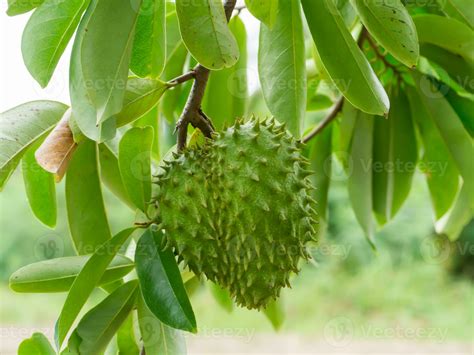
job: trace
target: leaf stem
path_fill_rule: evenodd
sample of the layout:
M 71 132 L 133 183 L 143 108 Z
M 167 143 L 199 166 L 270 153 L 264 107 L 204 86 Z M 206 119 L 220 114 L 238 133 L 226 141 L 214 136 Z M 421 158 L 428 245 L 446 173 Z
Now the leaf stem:
M 333 106 L 328 115 L 311 131 L 305 136 L 303 137 L 301 141 L 302 143 L 306 143 L 309 141 L 321 132 L 325 127 L 331 123 L 334 118 L 335 120 L 335 118 L 342 108 L 344 100 L 344 99 L 343 95 L 338 100 Z
M 205 114 L 201 111 L 201 105 L 208 80 L 210 72 L 209 70 L 201 65 L 197 65 L 192 71 L 172 81 L 172 83 L 177 80 L 183 82 L 194 78 L 194 82 L 189 95 L 187 101 L 180 118 L 176 124 L 175 132 L 177 130 L 177 147 L 179 153 L 186 147 L 188 125 L 191 124 L 194 128 L 199 128 L 206 137 L 210 138 L 214 130 L 212 124 Z M 224 4 L 224 8 L 227 20 L 229 21 L 236 4 L 236 0 L 226 0 Z

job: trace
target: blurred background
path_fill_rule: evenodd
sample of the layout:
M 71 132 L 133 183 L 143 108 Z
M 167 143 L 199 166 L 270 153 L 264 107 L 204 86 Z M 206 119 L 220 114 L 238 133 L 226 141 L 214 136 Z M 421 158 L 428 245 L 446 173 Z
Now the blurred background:
M 474 352 L 474 222 L 467 226 L 459 240 L 455 244 L 433 233 L 433 217 L 426 185 L 421 173 L 417 173 L 410 197 L 397 217 L 376 236 L 378 250 L 374 252 L 366 241 L 350 207 L 344 176 L 336 165 L 330 194 L 328 230 L 317 247 L 311 247 L 314 261 L 303 265 L 301 274 L 292 281 L 292 289 L 284 290 L 282 298 L 284 313 L 276 318 L 280 326 L 278 332 L 263 313 L 234 308 L 231 313 L 220 307 L 205 285 L 198 285 L 193 292 L 192 301 L 198 322 L 199 335 L 187 337 L 189 354 L 235 353 L 256 354 L 265 353 L 352 353 L 469 354 Z M 35 220 L 26 200 L 21 174 L 17 171 L 0 195 L 0 354 L 14 354 L 19 343 L 35 331 L 40 331 L 49 337 L 53 336 L 55 323 L 66 294 L 14 294 L 8 287 L 8 279 L 11 273 L 20 267 L 40 260 L 73 254 L 66 223 L 63 182 L 57 186 L 59 212 L 57 229 L 51 231 Z M 0 112 L 24 102 L 39 99 L 52 99 L 68 103 L 68 62 L 70 47 L 65 53 L 49 86 L 43 91 L 29 75 L 22 62 L 20 47 L 22 30 L 29 15 L 8 18 L 4 13 L 6 2 L 2 2 L 0 19 L 1 37 L 1 77 Z M 258 25 L 244 10 L 241 15 L 246 24 L 249 42 L 249 84 L 251 92 L 258 89 L 256 54 Z M 116 200 L 114 196 L 104 189 L 110 224 L 114 233 L 134 222 L 133 213 Z M 95 296 L 96 301 L 102 297 L 99 290 Z

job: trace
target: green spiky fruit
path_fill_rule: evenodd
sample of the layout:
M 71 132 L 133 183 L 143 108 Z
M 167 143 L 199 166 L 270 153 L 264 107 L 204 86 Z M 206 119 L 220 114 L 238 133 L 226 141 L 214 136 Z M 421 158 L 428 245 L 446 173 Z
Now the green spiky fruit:
M 307 163 L 300 153 L 299 143 L 281 126 L 270 120 L 263 122 L 252 119 L 247 122 L 238 122 L 201 146 L 188 149 L 163 166 L 164 172 L 159 178 L 159 192 L 157 198 L 160 208 L 161 227 L 166 231 L 168 244 L 173 246 L 194 273 L 205 276 L 228 290 L 238 304 L 251 308 L 263 308 L 270 300 L 278 297 L 282 287 L 289 286 L 289 278 L 292 272 L 298 272 L 298 261 L 309 257 L 304 244 L 315 238 L 316 215 L 313 207 L 315 202 L 310 196 L 310 185 L 307 177 L 312 173 L 306 169 Z

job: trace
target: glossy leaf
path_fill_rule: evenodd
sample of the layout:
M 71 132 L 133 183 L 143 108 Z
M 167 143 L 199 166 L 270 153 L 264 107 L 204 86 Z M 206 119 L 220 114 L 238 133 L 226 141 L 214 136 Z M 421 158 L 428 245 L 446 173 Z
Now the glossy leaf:
M 22 52 L 24 61 L 27 68 L 30 73 L 43 88 L 48 84 L 63 52 L 76 29 L 83 13 L 89 3 L 89 0 L 45 0 L 35 11 L 30 18 L 24 30 L 22 38 Z
M 171 80 L 177 77 L 187 70 L 186 65 L 186 60 L 188 56 L 188 51 L 181 38 L 176 11 L 172 11 L 166 15 L 166 31 L 167 59 L 164 71 L 162 77 L 167 80 Z M 183 90 L 183 85 L 178 85 L 166 91 L 161 102 L 161 110 L 166 119 L 170 122 L 176 122 L 175 112 L 180 95 Z M 168 8 L 170 7 L 168 3 Z
M 263 312 L 267 318 L 268 318 L 272 325 L 275 330 L 279 330 L 283 324 L 285 316 L 283 306 L 282 308 L 282 303 L 281 299 L 279 300 L 275 300 L 271 301 L 263 311 Z
M 469 60 L 474 61 L 474 32 L 471 28 L 455 19 L 431 14 L 426 14 L 413 17 L 416 27 L 420 43 L 429 43 L 443 48 L 453 53 L 458 54 Z
M 94 141 L 87 140 L 79 145 L 70 163 L 66 177 L 66 184 L 65 188 L 67 212 L 70 232 L 75 248 L 79 254 L 90 254 L 100 245 L 109 239 L 111 235 L 104 204 L 99 176 L 98 157 L 97 147 Z
M 446 97 L 452 107 L 456 112 L 458 116 L 461 120 L 467 132 L 470 134 L 471 138 L 474 137 L 474 114 L 473 116 L 474 108 L 474 100 L 470 100 L 459 96 L 451 90 L 446 94 Z
M 245 0 L 245 3 L 249 12 L 259 20 L 269 27 L 272 28 L 276 22 L 277 18 L 279 0 Z
M 217 130 L 222 130 L 226 121 L 230 125 L 238 118 L 244 117 L 246 110 L 246 100 L 248 96 L 247 77 L 247 35 L 244 24 L 239 17 L 233 17 L 229 23 L 229 27 L 237 41 L 240 53 L 239 59 L 235 65 L 229 68 L 211 72 L 207 86 L 202 106 L 204 111 L 211 118 L 214 125 Z
M 374 246 L 374 225 L 372 215 L 372 162 L 373 140 L 374 117 L 366 114 L 359 114 L 356 119 L 349 157 L 351 166 L 348 182 L 349 197 L 356 217 L 371 245 Z
M 22 341 L 18 349 L 18 355 L 55 355 L 56 353 L 46 337 L 46 336 L 41 333 L 34 333 L 31 337 Z
M 60 348 L 80 311 L 86 302 L 94 288 L 98 285 L 108 267 L 121 247 L 127 240 L 136 228 L 130 228 L 122 231 L 117 234 L 111 239 L 100 246 L 88 260 L 74 281 L 70 289 L 55 328 L 55 338 L 58 349 Z
M 100 83 L 91 82 L 85 75 L 83 71 L 82 48 L 85 35 L 89 30 L 89 23 L 99 0 L 92 0 L 92 2 L 86 11 L 79 25 L 75 38 L 71 54 L 70 67 L 69 90 L 73 115 L 73 120 L 81 132 L 87 137 L 98 142 L 102 142 L 114 138 L 116 131 L 116 121 L 114 117 L 101 124 L 97 125 L 97 118 L 99 115 L 91 90 L 95 85 Z M 93 57 L 97 60 L 101 57 L 93 53 Z M 124 81 L 120 86 L 125 87 Z M 100 53 L 106 49 L 99 49 Z M 86 57 L 83 62 L 87 63 Z
M 450 208 L 454 201 L 458 191 L 459 181 L 459 172 L 439 132 L 431 118 L 429 113 L 426 108 L 421 102 L 421 96 L 414 88 L 408 87 L 407 90 L 412 116 L 417 124 L 423 144 L 424 149 L 424 153 L 420 163 L 420 169 L 425 174 L 433 205 L 435 213 L 435 217 L 438 219 L 444 215 Z
M 227 20 L 221 0 L 176 0 L 176 7 L 182 39 L 190 52 L 198 62 L 207 68 L 215 70 L 233 66 L 237 61 L 239 57 L 238 47 L 235 39 L 227 25 Z
M 172 52 L 164 70 L 164 75 L 167 79 L 171 80 L 182 74 L 185 67 L 186 60 L 188 55 L 188 52 L 183 42 L 181 41 Z M 165 92 L 161 104 L 161 109 L 167 121 L 172 123 L 177 121 L 176 113 L 180 97 L 184 91 L 183 85 L 178 85 Z
M 313 186 L 316 188 L 313 193 L 313 197 L 317 202 L 315 209 L 318 213 L 319 219 L 318 233 L 320 236 L 324 234 L 327 227 L 328 217 L 328 195 L 331 177 L 332 157 L 332 139 L 333 131 L 332 125 L 325 128 L 320 134 L 315 137 L 308 143 L 309 147 L 309 157 L 311 169 L 315 174 L 310 176 L 311 181 Z
M 439 3 L 442 9 L 448 16 L 463 22 L 468 25 L 472 28 L 474 28 L 474 9 L 473 4 L 471 0 L 438 0 L 438 4 Z
M 211 293 L 218 304 L 225 310 L 230 313 L 233 309 L 233 302 L 231 297 L 228 291 L 227 290 L 212 282 L 209 282 L 209 288 L 211 292 Z
M 123 109 L 116 115 L 117 121 L 117 126 L 122 126 L 134 121 L 144 115 L 157 105 L 160 99 L 168 87 L 165 83 L 159 80 L 138 78 L 139 77 L 133 77 L 128 80 L 123 103 Z
M 138 127 L 134 127 L 127 131 L 122 138 L 119 145 L 119 168 L 122 181 L 130 199 L 135 205 L 139 209 L 146 213 L 147 209 L 147 205 L 151 199 L 151 152 L 153 140 L 153 128 L 148 126 L 143 128 Z
M 46 138 L 36 151 L 34 155 L 38 164 L 45 170 L 53 174 L 57 183 L 63 178 L 69 163 L 77 147 L 72 131 L 70 127 L 71 123 L 71 109 L 68 109 L 59 122 L 47 136 Z
M 379 224 L 383 225 L 397 213 L 408 196 L 417 162 L 417 146 L 415 133 L 409 109 L 409 104 L 404 92 L 394 89 L 390 96 L 392 108 L 387 119 L 379 117 L 374 118 L 373 173 L 373 208 Z
M 120 174 L 117 155 L 105 144 L 99 144 L 99 150 L 100 172 L 101 180 L 108 189 L 116 196 L 122 201 L 126 203 L 129 207 L 135 210 L 135 206 L 128 195 L 123 184 Z
M 139 16 L 138 16 L 130 66 L 131 70 L 137 75 L 141 77 L 149 76 L 155 78 L 159 77 L 164 67 L 166 59 L 166 24 L 165 20 L 166 6 L 166 0 L 143 0 L 140 9 Z
M 187 352 L 185 339 L 182 331 L 169 327 L 156 318 L 156 317 L 149 309 L 140 294 L 137 305 L 138 322 L 145 350 L 147 354 L 178 355 L 185 355 Z
M 126 85 L 136 22 L 138 15 L 138 9 L 142 0 L 119 1 L 111 0 L 93 0 L 90 6 L 93 10 L 87 22 L 87 30 L 83 35 L 80 51 L 82 66 L 82 72 L 94 107 L 97 111 L 96 124 L 101 123 L 122 110 L 122 103 Z
M 42 142 L 41 141 L 37 141 L 30 146 L 23 157 L 22 164 L 23 182 L 24 180 L 26 194 L 28 198 L 29 204 L 35 216 L 43 223 L 53 229 L 56 224 L 57 213 L 56 196 L 56 192 L 54 180 L 54 176 L 50 173 L 44 170 L 37 162 L 35 158 L 35 152 Z
M 422 91 L 426 88 L 422 85 L 423 79 L 420 75 L 414 77 L 420 96 L 420 104 L 424 106 L 431 119 L 435 124 L 449 151 L 464 181 L 465 188 L 473 207 L 474 205 L 474 162 L 472 158 L 474 155 L 474 150 L 473 141 L 465 129 L 461 121 L 454 110 L 441 92 L 436 91 L 428 95 Z
M 12 274 L 9 281 L 10 288 L 16 292 L 44 293 L 59 292 L 67 292 L 86 263 L 90 259 L 90 255 L 85 255 L 81 256 L 76 256 L 64 257 L 46 260 L 27 265 L 21 268 Z M 118 255 L 112 261 L 97 284 L 98 286 L 106 284 L 119 279 L 128 274 L 134 267 L 134 262 L 124 256 Z
M 133 123 L 133 127 L 144 127 L 148 126 L 152 127 L 153 131 L 153 139 L 151 151 L 153 160 L 159 160 L 160 156 L 159 149 L 159 113 L 158 106 L 155 106 L 154 108 L 143 116 Z
M 350 148 L 354 130 L 358 115 L 363 115 L 363 113 L 348 102 L 346 100 L 343 104 L 341 119 L 339 126 L 339 154 L 342 155 L 346 158 L 350 152 Z
M 474 62 L 466 60 L 462 57 L 437 46 L 429 44 L 422 44 L 420 48 L 421 54 L 433 62 L 437 64 L 450 75 L 453 80 L 465 90 L 471 93 L 474 93 L 474 86 L 469 84 L 474 80 Z
M 128 316 L 119 329 L 117 333 L 117 342 L 119 353 L 119 355 L 140 355 L 140 350 L 137 343 L 137 340 L 134 333 L 134 323 L 133 312 Z M 139 291 L 136 295 L 138 296 Z
M 332 0 L 302 0 L 303 8 L 314 41 L 321 61 L 334 83 L 352 105 L 367 113 L 378 115 L 386 115 L 389 110 L 389 98 L 366 58 L 353 39 L 334 3 Z
M 2 189 L 8 179 L 15 169 L 28 146 L 46 133 L 60 120 L 67 108 L 67 106 L 61 103 L 52 101 L 34 101 L 17 106 L 0 114 L 0 129 L 1 133 L 0 142 L 0 189 Z
M 456 240 L 460 235 L 464 228 L 474 217 L 474 210 L 470 204 L 469 197 L 468 193 L 463 186 L 460 191 L 454 204 L 450 210 L 436 223 L 435 227 L 438 234 L 443 234 L 448 236 L 451 241 Z
M 280 1 L 276 22 L 271 30 L 265 25 L 260 25 L 260 31 L 258 57 L 258 70 L 263 93 L 268 107 L 276 119 L 282 123 L 286 123 L 289 130 L 297 139 L 302 133 L 306 102 L 306 79 L 304 34 L 300 6 L 298 0 Z
M 419 47 L 416 29 L 413 21 L 410 15 L 404 6 L 401 0 L 392 0 L 388 6 L 387 3 L 376 0 L 353 0 L 352 2 L 357 10 L 360 17 L 363 23 L 373 37 L 397 59 L 408 67 L 412 67 L 416 66 L 419 55 Z
M 138 283 L 135 279 L 124 284 L 117 289 L 96 306 L 86 313 L 79 323 L 72 336 L 73 340 L 70 347 L 71 350 L 76 351 L 80 354 L 99 354 L 103 352 L 115 334 L 131 312 L 135 304 L 138 291 Z
M 44 1 L 45 0 L 8 0 L 8 6 L 7 13 L 9 16 L 13 16 L 21 14 L 26 13 L 36 8 L 41 5 Z
M 176 329 L 180 329 L 192 332 L 196 332 L 196 322 L 194 314 L 181 278 L 180 272 L 173 253 L 171 249 L 162 250 L 162 240 L 161 231 L 155 232 L 148 229 L 141 237 L 137 245 L 135 258 L 136 262 L 136 268 L 141 287 L 142 293 L 147 306 L 154 315 L 161 321 L 167 325 Z

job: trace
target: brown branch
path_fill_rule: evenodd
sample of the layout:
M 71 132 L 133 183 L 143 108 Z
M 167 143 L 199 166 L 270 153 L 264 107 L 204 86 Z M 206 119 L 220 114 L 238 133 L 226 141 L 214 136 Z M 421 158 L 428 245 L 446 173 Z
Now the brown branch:
M 194 69 L 186 73 L 167 82 L 168 87 L 173 87 L 188 81 L 195 78 L 195 73 Z
M 188 125 L 190 124 L 194 127 L 200 129 L 205 136 L 210 138 L 214 130 L 212 124 L 202 111 L 201 109 L 201 105 L 208 80 L 210 71 L 201 65 L 197 65 L 193 70 L 194 82 L 189 96 L 181 116 L 176 125 L 177 137 L 177 144 L 178 152 L 182 151 L 186 146 Z M 226 0 L 224 4 L 224 8 L 227 20 L 229 21 L 236 4 L 236 0 Z M 191 79 L 186 73 L 180 79 L 185 81 Z
M 316 136 L 317 135 L 328 125 L 333 121 L 342 108 L 344 100 L 344 97 L 341 97 L 333 106 L 331 110 L 327 116 L 310 132 L 307 135 L 302 138 L 302 143 L 306 143 Z

